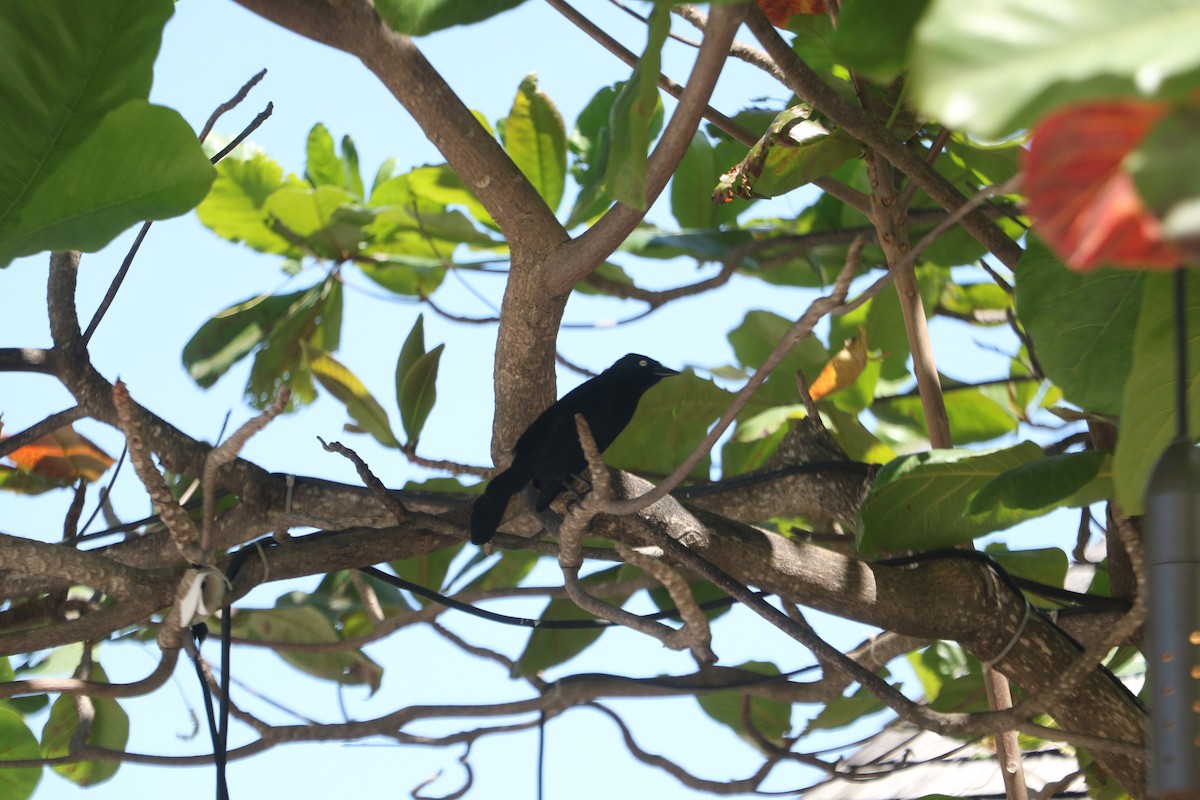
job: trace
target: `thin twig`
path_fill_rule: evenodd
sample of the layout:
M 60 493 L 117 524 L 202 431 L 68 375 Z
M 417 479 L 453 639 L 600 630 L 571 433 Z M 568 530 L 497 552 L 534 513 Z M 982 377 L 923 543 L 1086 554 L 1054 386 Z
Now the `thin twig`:
M 216 477 L 219 469 L 234 460 L 251 437 L 260 431 L 285 410 L 292 396 L 290 387 L 286 385 L 281 386 L 275 399 L 267 409 L 241 426 L 230 438 L 209 452 L 205 460 L 202 477 L 203 502 L 202 507 L 201 550 L 210 559 L 209 547 L 214 525 L 216 496 L 218 487 Z
M 20 448 L 29 444 L 46 435 L 66 426 L 86 416 L 84 409 L 78 405 L 53 414 L 12 436 L 0 441 L 0 458 L 4 458 Z

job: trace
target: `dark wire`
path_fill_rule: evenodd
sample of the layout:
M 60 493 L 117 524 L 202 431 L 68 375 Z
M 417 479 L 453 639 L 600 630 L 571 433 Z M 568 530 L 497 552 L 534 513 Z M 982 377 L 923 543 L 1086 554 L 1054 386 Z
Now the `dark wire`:
M 222 614 L 221 647 L 221 676 L 220 725 L 218 731 L 219 744 L 214 753 L 214 757 L 217 775 L 217 800 L 229 800 L 229 796 L 226 775 L 230 704 L 231 670 L 231 607 L 226 605 Z
M 538 731 L 537 758 L 537 800 L 544 800 L 545 761 L 546 727 L 547 719 L 546 714 L 543 710 L 539 716 Z
M 1186 311 L 1187 307 L 1186 286 L 1186 267 L 1178 267 L 1174 273 L 1174 323 L 1176 343 L 1176 392 L 1177 436 L 1180 441 L 1190 440 L 1188 429 L 1187 385 L 1188 379 L 1187 330 Z
M 512 616 L 486 610 L 443 594 L 373 567 L 359 567 L 359 571 L 395 587 L 406 590 L 440 604 L 490 621 L 523 627 L 551 629 L 590 629 L 612 627 L 618 624 L 607 619 L 535 619 Z M 702 610 L 713 610 L 734 605 L 735 601 L 732 597 L 721 597 L 697 605 Z M 647 620 L 675 619 L 680 617 L 679 609 L 668 609 L 641 616 Z

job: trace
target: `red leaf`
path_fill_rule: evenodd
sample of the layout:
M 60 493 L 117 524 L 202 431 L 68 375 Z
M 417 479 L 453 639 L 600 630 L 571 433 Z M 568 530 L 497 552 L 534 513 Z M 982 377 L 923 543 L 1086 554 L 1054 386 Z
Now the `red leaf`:
M 1131 176 L 1121 167 L 1124 159 L 1166 112 L 1165 105 L 1136 99 L 1074 105 L 1049 115 L 1036 125 L 1022 168 L 1022 187 L 1036 232 L 1055 250 L 1069 268 L 1082 272 L 1104 265 L 1149 269 L 1171 269 L 1183 263 L 1180 253 L 1163 242 L 1159 222 L 1146 208 L 1136 190 Z
M 757 4 L 773 25 L 781 28 L 786 27 L 789 16 L 804 14 L 822 14 L 827 12 L 826 0 L 757 0 Z

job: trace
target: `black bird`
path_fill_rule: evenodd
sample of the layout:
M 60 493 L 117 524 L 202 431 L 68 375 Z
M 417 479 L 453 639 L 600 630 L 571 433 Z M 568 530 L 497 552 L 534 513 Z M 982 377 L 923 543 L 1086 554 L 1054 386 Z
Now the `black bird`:
M 539 491 L 534 510 L 543 512 L 586 466 L 574 420 L 575 414 L 583 414 L 600 452 L 608 447 L 632 419 L 641 396 L 663 378 L 680 374 L 645 356 L 629 353 L 602 373 L 573 389 L 544 411 L 519 437 L 513 449 L 514 458 L 509 468 L 495 476 L 473 506 L 471 524 L 471 542 L 478 545 L 488 542 L 495 533 L 510 499 L 531 483 Z

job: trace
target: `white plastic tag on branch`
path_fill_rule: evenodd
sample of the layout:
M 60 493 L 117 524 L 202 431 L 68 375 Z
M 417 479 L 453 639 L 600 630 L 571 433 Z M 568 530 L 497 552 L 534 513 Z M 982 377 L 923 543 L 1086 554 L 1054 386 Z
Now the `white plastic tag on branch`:
M 180 600 L 180 620 L 183 625 L 189 626 L 207 617 L 221 607 L 226 590 L 230 584 L 224 575 L 216 568 L 206 568 L 196 572 L 193 579 Z

